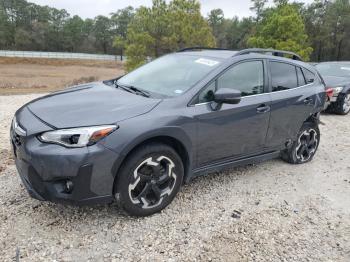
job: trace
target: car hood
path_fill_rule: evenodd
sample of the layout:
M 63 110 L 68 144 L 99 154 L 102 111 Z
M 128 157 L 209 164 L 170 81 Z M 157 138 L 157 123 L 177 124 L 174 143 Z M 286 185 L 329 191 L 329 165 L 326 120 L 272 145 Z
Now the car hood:
M 108 86 L 101 82 L 97 82 L 78 86 L 54 93 L 35 100 L 27 104 L 27 108 L 37 117 L 46 123 L 56 128 L 69 128 L 73 127 L 111 124 L 144 114 L 152 110 L 161 100 L 141 96 L 118 89 L 113 86 Z
M 350 78 L 345 77 L 327 76 L 323 76 L 323 78 L 325 82 L 327 87 L 335 87 L 342 86 L 350 84 Z

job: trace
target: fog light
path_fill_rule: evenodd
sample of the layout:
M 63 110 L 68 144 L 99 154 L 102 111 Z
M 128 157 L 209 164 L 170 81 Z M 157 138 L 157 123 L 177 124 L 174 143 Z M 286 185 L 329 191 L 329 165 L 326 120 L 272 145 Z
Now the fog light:
M 65 184 L 65 193 L 70 193 L 72 192 L 74 187 L 74 183 L 70 180 L 67 180 Z

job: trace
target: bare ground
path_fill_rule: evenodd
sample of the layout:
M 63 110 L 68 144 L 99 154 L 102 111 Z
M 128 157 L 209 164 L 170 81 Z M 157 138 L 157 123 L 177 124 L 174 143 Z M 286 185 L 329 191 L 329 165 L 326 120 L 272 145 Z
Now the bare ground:
M 22 94 L 35 93 L 45 93 L 62 89 L 69 86 L 90 82 L 115 78 L 123 73 L 122 65 L 120 62 L 108 61 L 73 60 L 56 59 L 10 58 L 0 58 L 0 95 Z
M 218 174 L 197 178 L 188 185 L 184 186 L 172 204 L 164 211 L 151 217 L 136 219 L 124 215 L 116 205 L 85 208 L 67 207 L 61 205 L 37 201 L 30 198 L 21 184 L 10 156 L 8 130 L 13 113 L 19 106 L 39 95 L 21 95 L 17 96 L 0 96 L 0 147 L 2 168 L 0 174 L 0 256 L 5 262 L 14 260 L 17 251 L 22 261 L 170 261 L 345 261 L 350 261 L 350 116 L 323 115 L 322 120 L 326 125 L 321 126 L 322 138 L 318 153 L 312 162 L 304 165 L 293 166 L 278 160 L 274 160 L 259 164 L 234 169 Z

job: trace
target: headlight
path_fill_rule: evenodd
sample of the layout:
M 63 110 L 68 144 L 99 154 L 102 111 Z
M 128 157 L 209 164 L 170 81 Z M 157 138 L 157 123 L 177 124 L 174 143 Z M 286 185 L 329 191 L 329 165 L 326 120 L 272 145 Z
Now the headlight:
M 339 94 L 341 91 L 342 93 L 343 87 L 335 87 L 334 89 L 333 87 L 334 93 L 335 94 Z
M 113 125 L 109 125 L 105 126 L 87 127 L 68 129 L 64 129 L 46 132 L 40 135 L 39 138 L 42 142 L 59 144 L 67 147 L 76 148 L 88 146 L 94 144 L 103 138 L 107 136 L 117 129 L 117 126 Z

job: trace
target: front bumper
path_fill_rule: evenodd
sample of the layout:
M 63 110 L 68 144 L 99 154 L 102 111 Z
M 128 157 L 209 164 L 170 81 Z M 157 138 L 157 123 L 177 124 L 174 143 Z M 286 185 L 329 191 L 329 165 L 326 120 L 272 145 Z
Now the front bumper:
M 101 204 L 113 202 L 113 187 L 115 175 L 112 170 L 115 162 L 118 158 L 118 154 L 108 149 L 101 144 L 97 144 L 89 147 L 69 149 L 59 145 L 42 143 L 37 138 L 35 132 L 30 133 L 26 136 L 19 136 L 11 127 L 11 142 L 15 159 L 16 166 L 21 179 L 30 196 L 41 201 L 47 201 L 80 205 Z M 72 190 L 68 191 L 66 187 L 67 180 L 73 185 Z M 31 116 L 33 121 L 40 121 L 32 115 L 28 115 L 26 111 L 26 119 Z M 24 129 L 28 129 L 27 127 L 22 125 Z M 19 124 L 21 125 L 20 119 Z M 21 117 L 16 118 L 21 119 Z

